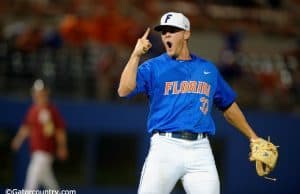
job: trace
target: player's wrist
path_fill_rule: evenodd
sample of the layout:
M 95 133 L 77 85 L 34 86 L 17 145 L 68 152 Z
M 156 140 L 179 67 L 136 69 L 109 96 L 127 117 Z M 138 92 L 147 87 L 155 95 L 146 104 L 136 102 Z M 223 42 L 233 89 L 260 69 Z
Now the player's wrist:
M 134 51 L 131 56 L 133 58 L 138 58 L 139 59 L 141 57 L 143 53 L 138 51 Z
M 254 134 L 250 136 L 249 139 L 250 141 L 254 141 L 258 139 L 259 137 L 255 134 Z
M 60 144 L 58 144 L 57 148 L 60 149 L 66 149 L 67 147 L 68 146 L 64 143 Z

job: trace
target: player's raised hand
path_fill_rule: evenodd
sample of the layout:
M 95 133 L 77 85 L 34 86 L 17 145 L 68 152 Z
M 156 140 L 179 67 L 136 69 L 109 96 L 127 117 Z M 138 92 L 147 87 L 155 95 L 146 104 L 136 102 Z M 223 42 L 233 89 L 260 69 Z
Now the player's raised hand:
M 152 46 L 151 42 L 148 40 L 148 36 L 150 32 L 150 28 L 148 27 L 143 36 L 137 40 L 137 42 L 134 50 L 133 53 L 134 54 L 138 56 L 140 56 L 148 52 L 148 51 Z

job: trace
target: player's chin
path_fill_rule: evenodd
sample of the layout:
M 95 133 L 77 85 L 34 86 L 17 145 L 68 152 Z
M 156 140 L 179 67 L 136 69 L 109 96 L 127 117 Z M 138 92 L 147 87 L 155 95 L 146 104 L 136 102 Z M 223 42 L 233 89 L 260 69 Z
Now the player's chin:
M 178 55 L 174 53 L 170 53 L 170 55 L 168 52 L 168 54 L 171 58 L 176 59 L 178 58 Z
M 178 56 L 175 52 L 171 52 L 167 51 L 167 54 L 172 58 L 176 59 Z

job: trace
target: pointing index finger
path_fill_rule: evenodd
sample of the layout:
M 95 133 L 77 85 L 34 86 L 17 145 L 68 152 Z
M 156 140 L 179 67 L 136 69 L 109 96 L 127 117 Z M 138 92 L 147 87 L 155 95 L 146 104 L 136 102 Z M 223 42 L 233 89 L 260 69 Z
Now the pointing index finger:
M 150 32 L 150 28 L 149 26 L 142 37 L 143 39 L 147 39 L 148 36 Z

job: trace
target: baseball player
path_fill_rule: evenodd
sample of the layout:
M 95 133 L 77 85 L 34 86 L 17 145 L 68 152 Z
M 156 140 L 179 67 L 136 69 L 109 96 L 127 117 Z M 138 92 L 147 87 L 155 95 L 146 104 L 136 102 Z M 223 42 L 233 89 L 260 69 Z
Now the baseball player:
M 166 52 L 159 56 L 148 60 L 139 66 L 140 59 L 152 46 L 147 38 L 150 32 L 150 28 L 147 29 L 143 36 L 139 38 L 133 51 L 121 75 L 118 91 L 119 97 L 130 97 L 140 93 L 145 93 L 149 98 L 148 132 L 152 135 L 150 148 L 142 172 L 138 192 L 140 194 L 166 194 L 171 192 L 176 182 L 180 179 L 186 192 L 190 194 L 220 194 L 220 186 L 218 174 L 208 137 L 215 134 L 215 126 L 211 114 L 213 104 L 222 111 L 226 119 L 250 140 L 259 138 L 249 125 L 236 102 L 236 94 L 221 76 L 217 68 L 210 62 L 189 52 L 188 43 L 191 36 L 189 19 L 181 13 L 169 12 L 161 17 L 160 24 L 153 29 L 161 33 L 161 38 L 165 48 Z
M 57 109 L 50 101 L 49 96 L 49 89 L 47 88 L 42 80 L 39 79 L 34 82 L 32 89 L 33 104 L 31 105 L 19 130 L 13 140 L 11 145 L 13 150 L 18 150 L 25 139 L 29 136 L 30 144 L 31 158 L 27 172 L 24 189 L 29 190 L 38 189 L 40 185 L 47 189 L 57 189 L 59 188 L 53 172 L 52 165 L 54 158 L 56 152 L 58 159 L 63 160 L 67 159 L 68 153 L 64 121 Z

